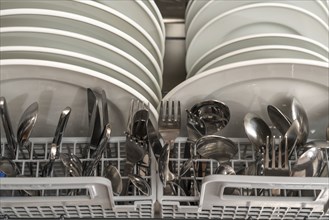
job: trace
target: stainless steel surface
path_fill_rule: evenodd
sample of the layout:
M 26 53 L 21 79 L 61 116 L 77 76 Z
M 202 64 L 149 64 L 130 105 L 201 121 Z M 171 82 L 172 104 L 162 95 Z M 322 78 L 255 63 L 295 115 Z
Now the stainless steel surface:
M 206 130 L 208 135 L 214 134 L 220 131 L 229 123 L 230 117 L 230 111 L 228 107 L 225 103 L 215 100 L 207 100 L 196 104 L 191 108 L 191 112 L 201 119 L 202 120 L 203 120 L 206 126 Z
M 53 142 L 56 146 L 59 146 L 61 142 L 62 138 L 64 134 L 65 129 L 71 113 L 71 109 L 70 107 L 66 107 L 62 112 L 59 119 L 56 129 L 54 137 Z
M 180 83 L 185 80 L 186 76 L 185 61 L 185 20 L 184 22 L 185 14 L 185 8 L 187 4 L 188 0 L 156 0 L 156 4 L 157 4 L 164 19 L 165 25 L 166 34 L 165 49 L 164 64 L 163 79 L 163 86 L 162 90 L 163 94 L 167 94 L 170 90 Z
M 292 170 L 291 171 L 290 176 L 295 177 L 315 177 L 319 175 L 320 175 L 321 170 L 324 159 L 323 154 L 320 148 L 314 147 L 309 149 L 299 157 L 296 163 L 292 166 Z
M 238 149 L 234 142 L 229 139 L 225 137 L 214 135 L 206 135 L 201 138 L 195 143 L 198 154 L 204 158 L 217 160 L 220 163 L 227 162 L 234 157 L 234 156 L 238 151 Z
M 109 164 L 104 170 L 104 177 L 110 180 L 113 192 L 115 195 L 119 195 L 122 191 L 122 180 L 121 175 L 117 168 L 111 164 Z
M 140 176 L 129 174 L 128 177 L 129 179 L 133 184 L 143 195 L 148 196 L 150 195 L 151 189 L 149 184 L 142 178 Z
M 307 115 L 302 105 L 295 96 L 292 101 L 291 112 L 292 110 L 292 120 L 296 120 L 298 121 L 300 125 L 300 129 L 298 135 L 298 140 L 297 144 L 299 145 L 303 145 L 306 143 L 309 133 L 309 124 Z
M 17 141 L 20 146 L 24 146 L 28 141 L 29 138 L 31 134 L 37 119 L 38 113 L 38 104 L 39 103 L 35 102 L 29 106 L 22 114 L 18 124 L 17 137 Z
M 9 153 L 8 157 L 10 157 L 10 159 L 14 159 L 16 155 L 17 145 L 17 144 L 14 132 L 13 131 L 12 125 L 7 105 L 6 100 L 4 97 L 0 97 L 0 114 L 2 121 L 3 126 L 5 133 L 8 145 L 8 149 Z
M 291 120 L 284 114 L 275 106 L 271 105 L 268 105 L 267 107 L 267 111 L 270 119 L 274 126 L 280 131 L 281 135 L 285 135 L 291 124 Z
M 159 159 L 158 163 L 159 177 L 165 187 L 167 184 L 167 182 L 170 182 L 176 179 L 176 178 L 175 174 L 170 171 L 169 166 L 170 148 L 170 147 L 169 143 L 167 143 L 163 146 Z
M 98 142 L 96 150 L 95 150 L 91 156 L 92 160 L 93 159 L 88 165 L 83 172 L 84 176 L 91 176 L 93 172 L 97 166 L 101 159 L 103 153 L 108 142 L 110 138 L 111 133 L 111 129 L 110 124 L 107 124 L 104 128 L 100 138 Z
M 205 124 L 203 120 L 202 120 L 190 111 L 188 110 L 186 110 L 187 116 L 187 126 L 186 124 L 188 134 L 188 138 L 189 140 L 194 142 L 196 141 L 203 136 L 207 134 L 207 129 Z
M 215 170 L 215 174 L 230 175 L 236 175 L 235 171 L 234 170 L 230 165 L 226 164 L 222 164 Z
M 253 113 L 249 113 L 245 116 L 244 121 L 244 125 L 245 131 L 251 143 L 255 145 L 257 151 L 262 150 L 260 149 L 266 145 L 266 138 L 270 136 L 270 142 L 271 144 L 272 135 L 271 131 L 266 122 L 257 115 Z

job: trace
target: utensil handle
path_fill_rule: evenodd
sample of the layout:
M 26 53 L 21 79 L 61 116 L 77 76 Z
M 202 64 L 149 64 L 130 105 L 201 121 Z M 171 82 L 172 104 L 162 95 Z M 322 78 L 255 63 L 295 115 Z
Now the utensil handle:
M 90 162 L 85 171 L 84 172 L 84 176 L 90 176 L 95 168 L 96 168 L 99 162 L 107 144 L 109 140 L 111 132 L 111 129 L 109 124 L 107 124 L 104 128 L 103 132 L 102 133 L 100 141 L 99 140 L 98 146 L 91 156 L 91 158 L 94 158 L 94 160 Z
M 63 135 L 65 129 L 70 116 L 71 110 L 71 108 L 70 107 L 66 107 L 62 112 L 59 119 L 57 127 L 55 133 L 54 138 L 52 143 L 56 144 L 56 146 L 59 146 L 61 142 Z
M 17 145 L 16 139 L 13 132 L 12 125 L 9 114 L 7 106 L 6 100 L 4 97 L 0 97 L 0 114 L 5 132 L 6 137 L 8 144 L 8 150 L 10 154 L 10 158 L 8 159 L 15 159 L 16 155 Z

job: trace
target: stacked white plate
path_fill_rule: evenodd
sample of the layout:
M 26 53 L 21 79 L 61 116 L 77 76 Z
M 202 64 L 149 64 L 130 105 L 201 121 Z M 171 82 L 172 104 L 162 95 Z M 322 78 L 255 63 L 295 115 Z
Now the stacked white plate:
M 150 116 L 154 121 L 158 117 L 156 109 L 162 97 L 161 93 L 165 34 L 164 25 L 160 12 L 153 0 L 121 1 L 113 1 L 101 0 L 95 1 L 73 0 L 50 1 L 30 0 L 3 0 L 1 4 L 1 10 L 0 14 L 1 24 L 0 32 L 1 36 L 1 95 L 7 99 L 11 117 L 13 122 L 18 122 L 20 115 L 28 105 L 35 101 L 39 102 L 39 114 L 34 133 L 39 136 L 52 136 L 61 110 L 68 106 L 72 107 L 72 112 L 67 129 L 66 136 L 88 136 L 87 100 L 86 89 L 91 88 L 97 90 L 104 89 L 108 97 L 110 109 L 110 121 L 114 135 L 122 135 L 127 122 L 130 99 L 137 99 L 150 104 Z
M 271 104 L 277 106 L 287 114 L 289 113 L 289 105 L 293 96 L 297 97 L 306 109 L 309 117 L 311 131 L 310 138 L 325 138 L 325 129 L 328 124 L 329 101 L 328 84 L 328 78 L 329 10 L 327 4 L 323 1 L 290 1 L 262 0 L 241 1 L 195 0 L 189 2 L 186 11 L 186 58 L 187 80 L 168 93 L 164 99 L 180 99 L 184 108 L 189 108 L 194 104 L 205 99 L 216 99 L 226 102 L 231 111 L 231 121 L 221 134 L 232 137 L 244 137 L 243 120 L 246 113 L 255 112 L 268 121 L 266 110 L 267 105 Z

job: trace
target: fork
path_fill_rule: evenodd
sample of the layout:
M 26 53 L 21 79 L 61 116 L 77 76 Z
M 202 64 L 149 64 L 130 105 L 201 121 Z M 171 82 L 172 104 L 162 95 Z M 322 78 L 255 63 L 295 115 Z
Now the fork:
M 273 138 L 272 149 L 272 155 L 271 164 L 269 158 L 269 154 L 270 144 L 269 137 L 267 136 L 265 148 L 264 170 L 264 175 L 267 176 L 289 176 L 288 157 L 289 159 L 288 150 L 288 138 L 286 135 L 284 138 L 284 144 L 283 148 L 284 152 L 284 160 L 282 163 L 282 140 L 281 135 L 279 138 L 278 155 L 276 155 L 275 147 L 275 137 Z M 273 196 L 278 196 L 282 193 L 280 189 L 275 189 L 275 188 L 271 190 Z M 276 163 L 276 158 L 278 158 L 278 160 Z
M 164 140 L 165 142 L 169 144 L 171 149 L 173 149 L 175 139 L 179 136 L 181 127 L 181 110 L 180 101 L 177 101 L 176 105 L 174 100 L 171 103 L 171 113 L 169 113 L 170 111 L 169 101 L 166 101 L 166 102 L 165 106 L 163 101 L 161 101 L 159 117 L 158 124 L 158 129 L 160 134 Z
M 276 155 L 276 152 L 274 147 L 272 147 L 272 157 L 271 162 L 270 164 L 269 153 L 270 144 L 269 141 L 269 137 L 267 137 L 267 139 L 265 149 L 264 170 L 264 175 L 267 176 L 289 176 L 288 157 L 289 157 L 287 144 L 288 146 L 288 139 L 285 135 L 284 140 L 284 145 L 282 150 L 282 139 L 281 136 L 279 138 L 278 155 Z M 282 161 L 282 151 L 283 149 L 284 151 L 284 161 Z M 275 146 L 275 138 L 273 138 L 273 142 L 272 146 Z M 278 158 L 278 160 L 276 163 L 276 158 Z
M 160 174 L 160 178 L 165 187 L 167 182 L 173 181 L 175 179 L 175 175 L 170 172 L 169 166 L 169 162 L 170 154 L 169 150 L 173 151 L 175 139 L 179 136 L 180 132 L 181 124 L 181 110 L 180 101 L 174 102 L 176 101 L 171 101 L 171 112 L 170 109 L 169 100 L 164 104 L 163 100 L 160 106 L 160 110 L 158 124 L 158 128 L 160 135 L 163 139 L 167 148 L 168 153 L 165 153 L 166 149 L 162 149 L 163 151 L 160 156 L 159 161 L 159 171 L 165 172 Z

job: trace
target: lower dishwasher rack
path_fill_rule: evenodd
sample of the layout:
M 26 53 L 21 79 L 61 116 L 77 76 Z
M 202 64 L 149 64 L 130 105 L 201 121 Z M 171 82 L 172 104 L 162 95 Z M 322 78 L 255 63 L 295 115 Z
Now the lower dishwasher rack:
M 154 218 L 154 203 L 156 199 L 156 184 L 154 164 L 154 160 L 151 160 L 150 171 L 150 175 L 142 177 L 149 183 L 151 189 L 150 196 L 139 195 L 135 188 L 129 195 L 125 196 L 114 195 L 112 191 L 111 181 L 106 178 L 102 177 L 38 177 L 39 170 L 45 162 L 46 164 L 52 138 L 31 138 L 32 147 L 31 152 L 38 153 L 38 158 L 31 159 L 22 159 L 17 155 L 15 162 L 23 167 L 23 174 L 28 172 L 28 164 L 33 163 L 34 177 L 10 177 L 0 178 L 0 191 L 1 195 L 0 204 L 0 217 L 7 218 Z M 112 137 L 109 144 L 111 151 L 111 157 L 105 158 L 103 153 L 100 163 L 102 173 L 106 164 L 110 163 L 114 165 L 123 173 L 125 161 L 125 137 Z M 72 152 L 78 156 L 81 155 L 81 148 L 89 143 L 89 138 L 63 138 L 60 148 L 60 152 Z M 20 190 L 38 191 L 40 194 L 33 196 L 20 196 Z M 75 190 L 80 190 L 79 195 L 70 195 L 69 192 Z M 4 154 L 5 145 L 1 145 L 3 154 Z M 54 171 L 58 168 L 54 164 Z M 122 175 L 123 180 L 128 178 Z M 62 176 L 61 171 L 59 175 Z
M 22 159 L 17 155 L 15 162 L 22 166 L 23 174 L 28 172 L 28 164 L 33 162 L 35 177 L 10 177 L 0 178 L 0 217 L 5 218 L 121 218 L 153 218 L 200 219 L 204 218 L 213 219 L 329 219 L 329 179 L 325 177 L 312 178 L 282 177 L 212 175 L 218 164 L 216 160 L 197 159 L 207 164 L 208 170 L 204 177 L 198 177 L 197 181 L 202 182 L 200 194 L 191 196 L 181 195 L 169 195 L 165 193 L 157 172 L 156 163 L 151 159 L 150 174 L 142 177 L 151 185 L 151 192 L 149 196 L 140 195 L 135 188 L 129 196 L 114 195 L 112 191 L 111 182 L 103 177 L 62 177 L 60 172 L 59 177 L 38 177 L 39 171 L 47 161 L 47 156 L 50 148 L 51 138 L 32 138 L 32 152 L 38 152 L 37 160 L 32 156 L 28 159 Z M 109 162 L 117 166 L 119 170 L 123 171 L 125 160 L 125 137 L 112 137 L 110 141 L 111 150 L 110 157 L 101 157 L 101 170 Z M 237 169 L 243 166 L 247 166 L 254 162 L 253 149 L 247 139 L 233 139 L 239 149 L 238 154 L 230 162 L 233 168 Z M 82 147 L 88 143 L 88 138 L 64 138 L 60 148 L 61 152 L 69 151 L 79 156 Z M 176 156 L 169 159 L 177 165 L 181 165 L 186 159 L 182 156 L 187 138 L 177 138 L 176 143 Z M 24 190 L 33 190 L 41 193 L 34 196 L 20 196 L 18 192 Z M 280 196 L 273 196 L 271 192 L 275 189 L 281 189 L 284 193 Z M 77 195 L 69 195 L 69 191 L 80 189 L 85 193 Z M 238 194 L 225 193 L 227 188 L 238 190 Z M 328 169 L 328 149 L 325 153 L 325 163 Z M 2 156 L 5 151 L 5 143 L 2 147 Z M 294 196 L 288 196 L 289 192 L 294 192 Z M 188 179 L 192 177 L 181 177 Z
M 262 219 L 329 219 L 329 177 L 290 177 L 268 176 L 226 175 L 218 175 L 214 174 L 216 168 L 220 165 L 217 161 L 209 159 L 196 159 L 197 162 L 202 163 L 207 167 L 205 177 L 197 177 L 196 180 L 201 186 L 200 193 L 190 196 L 183 195 L 178 188 L 178 195 L 173 195 L 165 191 L 159 177 L 158 182 L 157 199 L 161 207 L 160 218 L 195 219 Z M 241 138 L 229 138 L 237 144 L 238 148 L 238 153 L 229 163 L 236 171 L 244 167 L 251 165 L 255 160 L 254 148 L 247 139 Z M 187 159 L 183 157 L 187 138 L 176 138 L 175 157 L 170 157 L 170 161 L 175 164 L 173 167 L 180 167 Z M 328 165 L 329 148 L 324 151 L 325 160 L 324 163 L 328 171 Z M 272 195 L 272 190 L 281 190 L 280 195 Z M 192 177 L 181 177 L 181 180 L 194 181 Z M 296 157 L 294 155 L 289 164 L 293 163 Z M 239 193 L 232 193 L 233 190 Z M 179 173 L 179 168 L 176 173 Z

